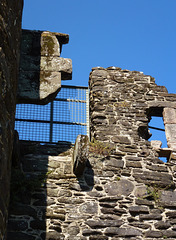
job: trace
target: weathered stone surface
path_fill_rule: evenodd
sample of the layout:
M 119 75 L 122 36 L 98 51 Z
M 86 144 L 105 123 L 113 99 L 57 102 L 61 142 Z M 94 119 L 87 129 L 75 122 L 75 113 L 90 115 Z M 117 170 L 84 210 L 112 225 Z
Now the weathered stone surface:
M 168 143 L 168 147 L 169 147 L 174 150 L 176 150 L 175 146 L 176 144 L 176 124 L 165 124 L 165 130 L 166 138 Z
M 140 174 L 141 173 L 137 174 L 138 173 L 134 174 L 134 179 L 135 177 L 136 181 L 147 184 L 148 185 L 154 185 L 162 187 L 169 187 L 167 186 L 173 187 L 174 185 L 174 181 L 173 183 L 172 176 L 170 175 L 165 173 L 153 172 L 148 171 L 144 171 L 144 172 Z
M 140 162 L 136 161 L 132 162 L 134 161 L 126 161 L 126 167 L 140 168 L 142 168 L 142 166 Z
M 157 150 L 161 148 L 162 144 L 162 142 L 158 140 L 152 140 L 151 142 L 151 146 L 155 149 Z
M 133 215 L 134 215 L 145 213 L 149 213 L 149 208 L 144 206 L 132 206 L 129 208 L 129 212 Z
M 115 168 L 123 168 L 124 164 L 124 161 L 116 159 L 109 159 L 111 160 L 107 160 L 105 163 L 105 166 L 107 166 L 107 169 L 111 170 Z
M 130 144 L 131 143 L 129 139 L 127 138 L 129 137 L 123 136 L 115 136 L 111 139 L 116 143 L 119 143 L 124 144 L 122 143 L 126 144 Z
M 122 180 L 115 182 L 109 183 L 105 185 L 105 191 L 106 191 L 108 195 L 123 195 L 127 196 L 133 191 L 134 187 L 133 183 L 130 182 L 130 181 L 123 179 Z
M 147 231 L 145 235 L 145 237 L 150 238 L 161 238 L 163 236 L 162 232 L 158 231 L 157 231 L 149 230 L 151 231 Z
M 166 216 L 169 218 L 176 218 L 176 211 L 168 211 L 170 212 L 166 212 Z
M 118 227 L 122 225 L 123 223 L 123 221 L 121 220 L 103 220 L 105 221 L 101 220 L 97 221 L 91 220 L 89 220 L 85 223 L 92 228 L 98 228 L 113 227 Z
M 159 221 L 155 223 L 155 228 L 158 229 L 166 229 L 170 228 L 171 224 L 169 222 Z
M 139 217 L 140 221 L 147 220 L 161 220 L 162 218 L 161 214 L 140 214 Z
M 135 227 L 143 229 L 147 229 L 151 227 L 149 226 L 151 225 L 139 222 L 133 222 L 131 223 L 130 224 L 130 225 Z
M 144 197 L 147 193 L 147 187 L 145 186 L 138 186 L 140 187 L 136 187 L 135 192 L 135 196 L 139 198 L 140 198 Z
M 163 111 L 163 116 L 164 124 L 176 124 L 176 109 L 170 108 L 164 108 Z
M 129 237 L 138 236 L 142 235 L 142 232 L 141 231 L 134 228 L 122 228 L 108 227 L 105 231 L 106 234 L 109 235 L 116 235 L 120 237 Z
M 160 197 L 159 196 L 159 201 L 162 206 L 169 207 L 176 207 L 176 191 L 162 191 Z
M 82 204 L 79 209 L 81 213 L 96 214 L 98 211 L 98 204 L 95 202 L 89 202 Z

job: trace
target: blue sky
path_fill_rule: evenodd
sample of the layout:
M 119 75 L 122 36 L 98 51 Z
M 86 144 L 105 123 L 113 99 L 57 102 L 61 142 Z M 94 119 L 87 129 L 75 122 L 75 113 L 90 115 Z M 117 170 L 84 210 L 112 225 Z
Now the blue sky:
M 38 30 L 49 30 L 49 31 L 66 33 L 70 35 L 70 39 L 69 44 L 63 46 L 63 51 L 61 56 L 71 58 L 73 62 L 73 77 L 72 81 L 65 81 L 61 84 L 88 86 L 89 73 L 92 67 L 100 66 L 103 67 L 116 66 L 125 69 L 140 71 L 144 72 L 144 74 L 153 76 L 156 80 L 157 85 L 165 85 L 170 93 L 176 93 L 176 86 L 175 82 L 176 78 L 176 14 L 176 0 L 82 0 L 24 0 L 23 23 L 22 27 L 25 29 Z
M 141 71 L 148 75 L 155 77 L 157 84 L 166 86 L 169 92 L 176 93 L 176 86 L 175 82 L 176 78 L 176 30 L 176 0 L 78 0 L 24 0 L 23 25 L 23 29 L 44 30 L 66 33 L 70 35 L 70 39 L 69 44 L 63 46 L 63 51 L 61 56 L 71 58 L 73 62 L 73 80 L 65 82 L 67 84 L 87 86 L 90 72 L 92 67 L 100 66 L 104 67 L 115 66 L 125 69 Z

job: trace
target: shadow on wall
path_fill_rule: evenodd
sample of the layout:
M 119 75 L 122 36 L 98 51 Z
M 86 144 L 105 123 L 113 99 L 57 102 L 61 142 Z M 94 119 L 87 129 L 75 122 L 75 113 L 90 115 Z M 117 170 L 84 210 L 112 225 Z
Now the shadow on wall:
M 35 102 L 35 101 L 40 99 L 40 75 L 41 53 L 41 32 L 24 30 L 22 32 L 21 40 L 20 65 L 19 78 L 18 85 L 17 98 L 19 103 L 23 102 L 27 102 L 28 104 L 28 101 Z
M 80 186 L 80 190 L 85 191 L 91 191 L 93 189 L 94 183 L 94 172 L 89 160 L 87 160 L 86 165 L 84 172 L 81 176 L 77 176 L 77 180 L 78 180 Z
M 56 215 L 52 209 L 47 210 L 47 205 L 52 205 L 57 209 L 57 199 L 58 191 L 56 183 L 60 177 L 59 172 L 57 174 L 55 170 L 56 169 L 62 168 L 62 163 L 58 160 L 59 155 L 61 159 L 70 154 L 70 144 L 50 145 L 40 145 L 40 143 L 20 141 L 21 157 L 21 162 L 19 165 L 19 161 L 15 161 L 12 172 L 11 185 L 11 198 L 9 214 L 8 229 L 7 240 L 34 240 L 37 238 L 45 240 L 46 238 L 47 218 L 54 219 L 55 217 L 58 221 L 53 221 L 53 223 L 50 227 L 58 232 L 62 232 L 58 220 L 64 220 L 64 214 L 60 214 Z M 49 196 L 49 200 L 47 202 L 47 196 Z M 55 181 L 56 176 L 58 179 Z

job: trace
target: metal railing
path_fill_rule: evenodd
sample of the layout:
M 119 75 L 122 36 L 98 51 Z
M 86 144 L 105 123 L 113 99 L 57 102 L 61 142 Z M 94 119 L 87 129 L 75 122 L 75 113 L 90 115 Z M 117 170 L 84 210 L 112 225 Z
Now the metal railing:
M 66 141 L 74 143 L 78 134 L 89 135 L 89 91 L 87 87 L 69 86 L 63 85 L 60 91 L 54 101 L 46 105 L 24 104 L 18 104 L 16 110 L 16 114 L 15 129 L 18 131 L 20 140 L 24 140 L 37 141 L 45 143 L 56 143 L 62 141 Z

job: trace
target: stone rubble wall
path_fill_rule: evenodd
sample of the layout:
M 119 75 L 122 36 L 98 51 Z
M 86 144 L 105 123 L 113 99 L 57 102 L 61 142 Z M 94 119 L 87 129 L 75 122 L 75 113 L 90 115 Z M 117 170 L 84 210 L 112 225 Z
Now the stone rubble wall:
M 0 239 L 4 239 L 6 234 L 6 225 L 8 212 L 8 208 L 10 189 L 9 183 L 10 179 L 11 169 L 11 159 L 13 143 L 14 121 L 15 116 L 16 100 L 16 92 L 18 75 L 19 61 L 20 38 L 21 34 L 21 21 L 23 5 L 23 0 L 1 0 L 0 3 Z
M 166 149 L 160 148 L 160 144 L 154 146 L 147 140 L 150 136 L 148 125 L 151 116 L 164 116 L 164 124 L 175 124 L 174 115 L 176 107 L 176 94 L 168 94 L 165 87 L 157 86 L 153 78 L 140 72 L 124 70 L 115 67 L 105 68 L 94 68 L 91 73 L 89 82 L 90 90 L 90 110 L 91 142 L 86 148 L 85 141 L 80 140 L 85 148 L 83 152 L 78 144 L 75 150 L 71 146 L 58 144 L 51 146 L 28 142 L 21 142 L 21 149 L 22 169 L 28 182 L 24 184 L 25 188 L 17 192 L 17 199 L 12 199 L 10 213 L 8 229 L 8 240 L 22 239 L 37 240 L 51 239 L 82 240 L 129 240 L 176 239 L 176 197 L 175 184 L 176 178 L 175 149 L 172 144 Z M 40 186 L 33 188 L 29 185 L 37 176 L 45 176 L 39 180 Z M 164 154 L 168 157 L 168 162 L 164 163 L 158 157 Z M 167 138 L 174 142 L 174 138 L 166 131 Z M 88 147 L 88 156 L 85 152 Z

